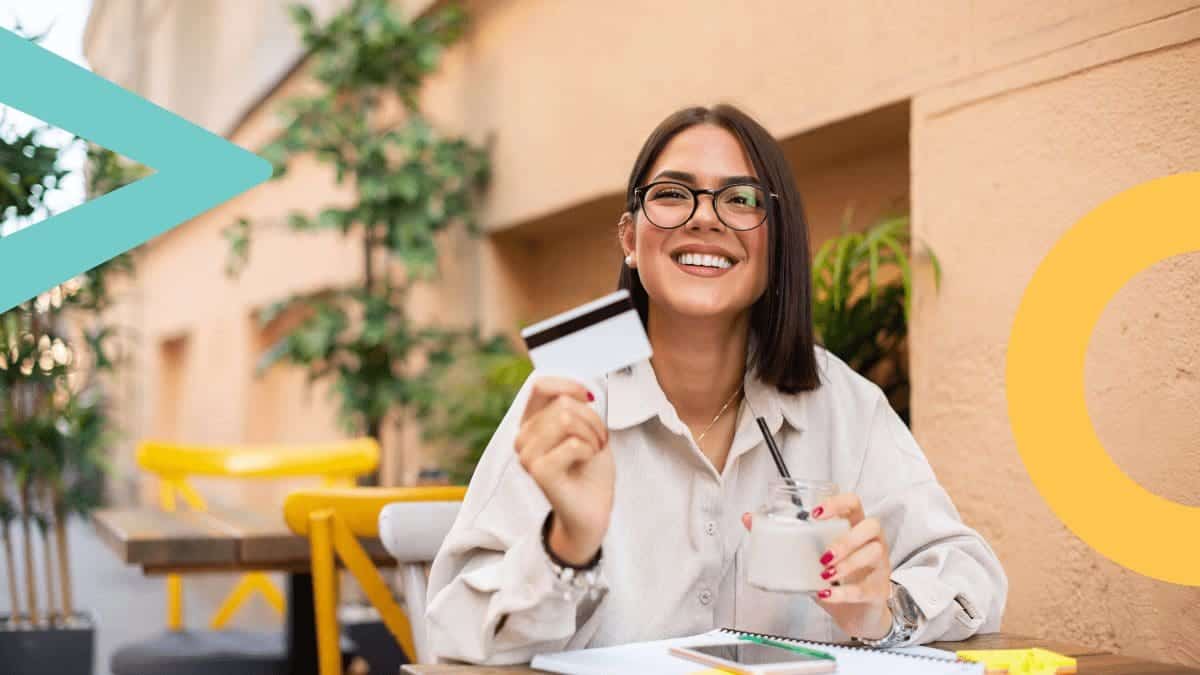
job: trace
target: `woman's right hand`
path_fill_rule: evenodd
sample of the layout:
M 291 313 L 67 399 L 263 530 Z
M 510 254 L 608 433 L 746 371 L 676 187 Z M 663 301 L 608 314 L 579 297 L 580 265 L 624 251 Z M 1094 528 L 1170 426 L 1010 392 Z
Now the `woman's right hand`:
M 608 429 L 588 403 L 593 397 L 584 386 L 572 379 L 544 376 L 534 380 L 515 443 L 521 464 L 541 489 L 555 513 L 548 542 L 555 555 L 568 563 L 582 565 L 595 556 L 607 531 L 613 503 L 615 466 L 608 448 Z

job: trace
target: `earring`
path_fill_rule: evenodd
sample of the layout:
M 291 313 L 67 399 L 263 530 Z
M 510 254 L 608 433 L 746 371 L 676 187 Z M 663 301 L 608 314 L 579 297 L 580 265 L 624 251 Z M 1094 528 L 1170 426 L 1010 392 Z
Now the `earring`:
M 624 261 L 627 266 L 631 268 L 635 267 L 634 263 L 634 259 L 631 253 L 625 257 Z

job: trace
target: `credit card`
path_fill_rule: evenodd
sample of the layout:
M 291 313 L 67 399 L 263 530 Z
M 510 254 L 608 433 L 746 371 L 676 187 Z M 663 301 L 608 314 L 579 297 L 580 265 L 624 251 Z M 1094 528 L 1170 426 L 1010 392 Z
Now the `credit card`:
M 648 338 L 628 292 L 620 290 L 527 327 L 521 333 L 535 368 L 544 373 L 571 376 L 581 380 L 591 380 L 651 357 L 652 351 Z

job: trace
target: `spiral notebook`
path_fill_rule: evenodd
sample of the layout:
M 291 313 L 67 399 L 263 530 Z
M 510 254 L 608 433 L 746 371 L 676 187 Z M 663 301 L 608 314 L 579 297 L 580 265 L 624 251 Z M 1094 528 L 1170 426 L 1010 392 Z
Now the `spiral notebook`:
M 660 675 L 690 675 L 719 672 L 671 655 L 667 649 L 676 646 L 709 645 L 737 643 L 742 635 L 753 636 L 791 643 L 824 651 L 837 657 L 837 675 L 877 675 L 881 673 L 892 675 L 984 675 L 984 664 L 968 663 L 926 655 L 935 651 L 897 650 L 877 650 L 807 641 L 758 633 L 750 633 L 724 628 L 697 635 L 674 639 L 539 655 L 530 663 L 534 669 L 570 675 L 602 675 L 642 673 Z

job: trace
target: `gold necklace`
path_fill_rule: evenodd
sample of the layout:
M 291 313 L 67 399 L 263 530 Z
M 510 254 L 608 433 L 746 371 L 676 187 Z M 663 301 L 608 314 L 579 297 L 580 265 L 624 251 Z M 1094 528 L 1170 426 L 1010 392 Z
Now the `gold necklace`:
M 695 441 L 698 446 L 708 432 L 717 422 L 735 399 L 742 392 L 742 386 L 739 386 L 722 407 L 713 419 L 699 435 Z

